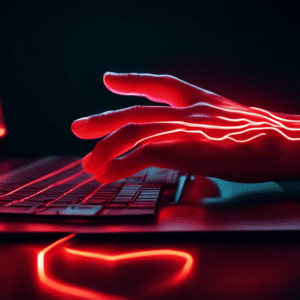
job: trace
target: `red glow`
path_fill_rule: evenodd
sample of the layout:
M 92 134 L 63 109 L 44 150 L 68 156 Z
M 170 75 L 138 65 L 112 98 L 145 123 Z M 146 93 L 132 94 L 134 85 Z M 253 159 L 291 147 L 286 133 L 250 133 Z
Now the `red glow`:
M 45 257 L 48 252 L 61 245 L 75 236 L 75 233 L 68 236 L 57 241 L 46 248 L 39 253 L 37 259 L 37 264 L 38 278 L 45 286 L 62 294 L 66 294 L 70 296 L 74 296 L 77 298 L 90 299 L 113 300 L 113 299 L 120 300 L 124 300 L 125 298 L 118 297 L 111 295 L 107 295 L 103 294 L 79 287 L 67 284 L 51 277 L 51 276 L 46 274 L 45 269 Z
M 4 128 L 0 128 L 0 137 L 2 137 L 6 135 L 6 129 Z
M 170 279 L 163 283 L 168 286 L 178 284 L 185 279 L 190 272 L 193 264 L 193 259 L 191 255 L 187 253 L 181 251 L 166 249 L 160 250 L 156 250 L 142 251 L 117 255 L 112 256 L 98 253 L 94 253 L 66 248 L 66 251 L 71 254 L 86 257 L 103 260 L 112 261 L 116 261 L 132 259 L 146 258 L 158 256 L 168 256 L 181 257 L 186 259 L 186 262 L 180 272 L 174 276 Z
M 168 288 L 172 286 L 177 285 L 186 279 L 192 268 L 194 260 L 191 255 L 186 252 L 168 249 L 141 251 L 117 255 L 107 255 L 103 254 L 77 250 L 68 248 L 65 248 L 65 251 L 73 255 L 82 257 L 109 261 L 114 262 L 125 260 L 147 259 L 155 257 L 161 257 L 165 256 L 170 257 L 177 257 L 184 258 L 186 261 L 181 270 L 169 279 L 155 286 L 156 290 L 160 291 L 167 287 Z M 40 252 L 37 258 L 37 266 L 38 278 L 43 284 L 45 286 L 62 294 L 66 294 L 70 296 L 87 299 L 126 299 L 123 297 L 119 297 L 98 292 L 67 284 L 51 277 L 45 270 L 45 256 L 52 250 L 60 246 L 75 236 L 75 234 L 72 234 L 55 242 Z
M 0 97 L 0 137 L 4 137 L 7 133 L 6 124 L 5 126 L 4 117 L 2 105 L 1 96 Z

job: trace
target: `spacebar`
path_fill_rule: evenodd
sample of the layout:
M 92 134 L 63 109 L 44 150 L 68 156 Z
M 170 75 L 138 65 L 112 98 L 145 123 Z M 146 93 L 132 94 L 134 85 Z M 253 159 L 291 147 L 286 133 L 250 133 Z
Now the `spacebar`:
M 123 209 L 111 209 L 107 208 L 103 210 L 100 215 L 105 216 L 136 216 L 141 215 L 139 216 L 147 215 L 147 216 L 151 215 L 155 216 L 155 209 L 153 208 L 132 209 L 125 208 Z

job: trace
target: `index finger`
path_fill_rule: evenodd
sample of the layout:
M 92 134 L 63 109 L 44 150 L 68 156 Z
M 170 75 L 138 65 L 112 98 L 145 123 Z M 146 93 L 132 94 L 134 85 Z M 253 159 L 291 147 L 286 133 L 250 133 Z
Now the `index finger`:
M 153 122 L 172 121 L 176 121 L 181 120 L 184 116 L 184 110 L 180 108 L 167 107 L 163 106 L 135 106 L 123 109 L 114 111 L 108 111 L 98 115 L 94 115 L 86 118 L 75 120 L 72 125 L 72 130 L 75 135 L 80 138 L 85 139 L 93 139 L 102 137 L 112 132 L 129 123 L 137 123 L 137 124 Z

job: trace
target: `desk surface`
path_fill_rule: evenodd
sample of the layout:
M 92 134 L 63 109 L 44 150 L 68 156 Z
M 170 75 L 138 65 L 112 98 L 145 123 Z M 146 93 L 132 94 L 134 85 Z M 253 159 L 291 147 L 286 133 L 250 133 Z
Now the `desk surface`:
M 250 234 L 238 235 L 230 233 L 150 234 L 86 235 L 75 236 L 51 249 L 45 253 L 43 266 L 38 263 L 38 254 L 63 237 L 62 235 L 28 234 L 2 234 L 2 240 L 0 244 L 0 284 L 1 290 L 0 299 L 84 299 L 84 294 L 87 298 L 100 299 L 267 299 L 299 299 L 300 285 L 300 243 L 299 234 L 288 235 L 259 233 Z M 68 252 L 74 250 L 78 252 Z

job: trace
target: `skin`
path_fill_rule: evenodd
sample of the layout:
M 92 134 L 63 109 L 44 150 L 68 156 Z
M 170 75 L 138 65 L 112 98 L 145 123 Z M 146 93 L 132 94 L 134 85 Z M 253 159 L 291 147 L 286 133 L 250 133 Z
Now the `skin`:
M 262 182 L 266 181 L 299 179 L 300 116 L 281 114 L 241 105 L 221 96 L 195 86 L 169 75 L 137 74 L 126 74 L 106 73 L 103 78 L 105 86 L 112 92 L 122 95 L 132 95 L 145 97 L 155 102 L 168 104 L 170 106 L 136 106 L 91 116 L 74 121 L 71 128 L 74 134 L 81 139 L 95 139 L 102 138 L 95 147 L 83 160 L 83 167 L 86 172 L 92 173 L 98 181 L 108 183 L 130 176 L 149 166 L 183 170 L 200 175 L 213 177 L 236 182 Z

